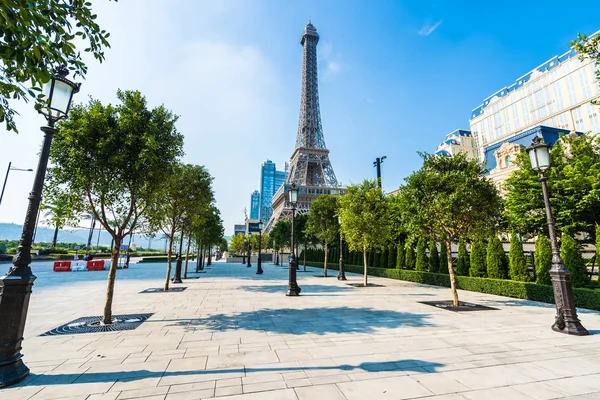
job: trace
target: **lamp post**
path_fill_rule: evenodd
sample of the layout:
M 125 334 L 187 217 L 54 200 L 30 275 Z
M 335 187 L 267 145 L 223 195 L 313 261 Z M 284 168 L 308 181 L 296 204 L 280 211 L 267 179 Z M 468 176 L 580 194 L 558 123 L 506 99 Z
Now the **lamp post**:
M 78 92 L 80 85 L 72 82 L 66 78 L 68 71 L 64 66 L 51 75 L 51 80 L 44 85 L 43 92 L 47 100 L 46 106 L 39 111 L 47 118 L 48 125 L 40 128 L 44 134 L 44 140 L 32 189 L 28 198 L 29 202 L 19 246 L 17 252 L 12 261 L 13 265 L 6 274 L 0 278 L 0 388 L 14 384 L 22 380 L 29 374 L 29 369 L 22 361 L 21 347 L 32 286 L 36 278 L 30 269 L 32 239 L 42 193 L 53 135 L 57 132 L 54 124 L 67 116 L 70 107 L 73 94 Z
M 250 232 L 248 235 L 247 247 L 248 249 L 248 254 L 247 259 L 248 257 L 247 266 L 249 269 L 251 266 L 251 243 L 250 239 L 252 235 Z
M 555 322 L 552 326 L 552 329 L 557 332 L 581 336 L 589 334 L 578 319 L 570 278 L 570 273 L 564 266 L 559 251 L 555 229 L 555 224 L 549 200 L 546 172 L 550 166 L 549 144 L 542 143 L 542 137 L 536 136 L 533 140 L 532 145 L 527 149 L 531 162 L 533 170 L 540 174 L 539 182 L 541 181 L 547 221 L 552 251 L 552 267 L 549 272 L 551 276 L 557 312 Z
M 181 275 L 182 267 L 182 246 L 184 235 L 183 225 L 182 227 L 181 236 L 179 245 L 179 249 L 178 256 L 176 260 L 175 276 L 171 279 L 173 283 L 182 283 Z
M 261 254 L 262 236 L 263 222 L 261 219 L 258 224 L 259 231 L 258 250 L 257 270 L 256 274 L 263 274 L 263 271 L 261 265 Z
M 24 169 L 20 168 L 12 167 L 12 162 L 9 162 L 6 174 L 1 193 L 0 194 L 0 204 L 1 204 L 5 189 L 8 177 L 11 170 L 16 171 L 20 171 L 31 172 L 34 170 L 32 169 Z
M 340 227 L 340 249 L 339 268 L 339 272 L 337 278 L 339 280 L 348 280 L 345 276 L 344 266 L 343 251 L 343 238 L 341 230 L 341 216 L 338 216 L 338 220 Z
M 291 205 L 292 211 L 291 243 L 291 250 L 289 265 L 289 276 L 287 296 L 298 296 L 302 289 L 298 286 L 296 276 L 297 263 L 294 252 L 295 247 L 294 238 L 295 213 L 296 209 L 298 194 L 298 188 L 294 182 L 289 189 L 289 201 Z
M 242 264 L 245 264 L 246 262 L 246 243 L 246 237 L 244 234 L 243 239 L 243 244 L 242 253 L 243 255 Z
M 377 168 L 377 182 L 380 189 L 381 187 L 381 164 L 386 158 L 386 156 L 381 156 L 383 157 L 377 157 L 375 162 L 373 162 L 373 166 Z

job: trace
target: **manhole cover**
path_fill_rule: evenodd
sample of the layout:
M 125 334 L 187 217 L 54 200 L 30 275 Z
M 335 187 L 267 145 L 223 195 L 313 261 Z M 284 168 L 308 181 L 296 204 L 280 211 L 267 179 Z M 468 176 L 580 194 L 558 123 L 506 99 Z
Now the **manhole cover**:
M 40 335 L 41 336 L 69 335 L 87 333 L 105 332 L 134 330 L 135 329 L 153 315 L 153 313 L 146 314 L 113 315 L 113 324 L 106 325 L 101 322 L 102 317 L 100 316 L 83 317 L 75 320 L 46 332 Z
M 457 307 L 453 305 L 453 301 L 448 300 L 446 301 L 423 301 L 419 303 L 447 310 L 456 312 L 461 311 L 472 311 L 495 310 L 499 310 L 496 308 L 465 302 L 459 302 L 459 306 Z
M 150 288 L 140 292 L 141 293 L 160 293 L 165 292 L 164 289 L 165 288 Z M 184 291 L 187 287 L 172 287 L 165 293 L 176 292 L 180 292 Z

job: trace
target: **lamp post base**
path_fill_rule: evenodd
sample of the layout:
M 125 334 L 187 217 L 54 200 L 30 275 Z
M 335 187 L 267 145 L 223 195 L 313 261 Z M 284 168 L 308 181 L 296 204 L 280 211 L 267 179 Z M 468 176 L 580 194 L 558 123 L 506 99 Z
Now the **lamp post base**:
M 259 258 L 257 262 L 257 270 L 256 274 L 263 274 L 263 273 L 260 256 L 259 257 Z
M 9 386 L 19 382 L 29 375 L 29 370 L 22 360 L 21 347 L 31 291 L 33 284 L 36 277 L 27 270 L 25 274 L 6 275 L 0 278 L 0 388 Z
M 555 322 L 552 326 L 552 330 L 556 332 L 580 336 L 590 335 L 587 329 L 583 326 L 578 318 L 570 278 L 570 273 L 563 269 L 551 269 L 550 272 L 553 288 L 557 313 Z

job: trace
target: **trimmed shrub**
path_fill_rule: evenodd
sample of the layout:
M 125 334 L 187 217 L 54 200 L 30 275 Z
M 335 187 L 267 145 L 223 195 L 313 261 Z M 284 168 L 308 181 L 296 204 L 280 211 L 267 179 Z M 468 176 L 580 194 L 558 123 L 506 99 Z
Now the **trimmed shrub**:
M 388 254 L 388 258 L 387 267 L 390 268 L 396 268 L 397 251 L 395 246 L 391 246 L 389 249 Z
M 565 268 L 569 270 L 571 274 L 571 282 L 574 287 L 586 287 L 589 283 L 589 277 L 587 274 L 585 263 L 581 254 L 581 246 L 569 235 L 563 233 L 561 239 L 561 248 L 560 250 Z
M 420 237 L 417 242 L 416 253 L 416 258 L 415 269 L 418 271 L 428 271 L 428 262 L 426 252 L 426 242 L 424 238 Z
M 460 276 L 469 276 L 469 255 L 467 251 L 465 241 L 461 238 L 459 241 L 457 258 L 456 265 L 456 274 Z
M 488 244 L 486 257 L 487 273 L 487 277 L 495 279 L 507 279 L 507 262 L 505 253 L 502 244 L 497 236 L 494 235 L 490 237 Z
M 486 260 L 486 247 L 481 237 L 476 238 L 472 244 L 470 258 L 470 264 L 469 275 L 472 277 L 486 277 L 487 273 Z
M 440 256 L 439 269 L 440 273 L 445 274 L 449 274 L 448 265 L 447 251 L 447 247 L 445 241 L 442 241 L 440 245 Z
M 523 246 L 521 241 L 516 234 L 512 234 L 511 236 L 509 254 L 509 275 L 510 279 L 517 281 L 521 281 L 526 282 L 530 281 L 530 277 L 527 270 L 526 260 L 524 255 Z
M 401 241 L 397 244 L 396 249 L 397 258 L 396 261 L 396 268 L 401 269 L 405 268 L 405 252 L 404 243 Z
M 434 273 L 439 271 L 440 263 L 440 255 L 439 255 L 436 242 L 432 239 L 429 244 L 429 248 L 428 271 L 430 272 L 434 272 Z
M 374 252 L 373 261 L 372 266 L 375 267 L 380 267 L 380 263 L 381 253 L 377 252 Z
M 540 284 L 551 285 L 551 278 L 549 272 L 552 265 L 552 253 L 551 244 L 548 238 L 544 235 L 539 235 L 535 243 L 534 259 L 536 275 L 536 282 Z
M 387 268 L 388 266 L 388 262 L 389 252 L 387 248 L 383 250 L 381 254 L 379 267 L 383 268 Z
M 412 242 L 407 242 L 405 248 L 406 246 L 405 259 L 405 268 L 408 269 L 414 269 L 415 267 L 416 262 L 416 258 Z

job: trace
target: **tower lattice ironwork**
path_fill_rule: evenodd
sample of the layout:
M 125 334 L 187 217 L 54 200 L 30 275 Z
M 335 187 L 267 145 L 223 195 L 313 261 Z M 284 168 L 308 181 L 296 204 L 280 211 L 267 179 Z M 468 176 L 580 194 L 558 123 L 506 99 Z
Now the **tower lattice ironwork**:
M 306 214 L 312 200 L 320 194 L 341 194 L 343 190 L 338 182 L 329 158 L 329 151 L 325 144 L 321 120 L 318 91 L 317 46 L 319 36 L 315 28 L 309 20 L 299 41 L 303 48 L 302 79 L 301 96 L 298 129 L 295 147 L 289 165 L 289 172 L 285 184 L 281 186 L 273 197 L 272 207 L 274 212 L 266 228 L 270 230 L 277 220 L 291 217 L 291 208 L 288 203 L 287 192 L 293 182 L 299 187 L 297 212 Z

